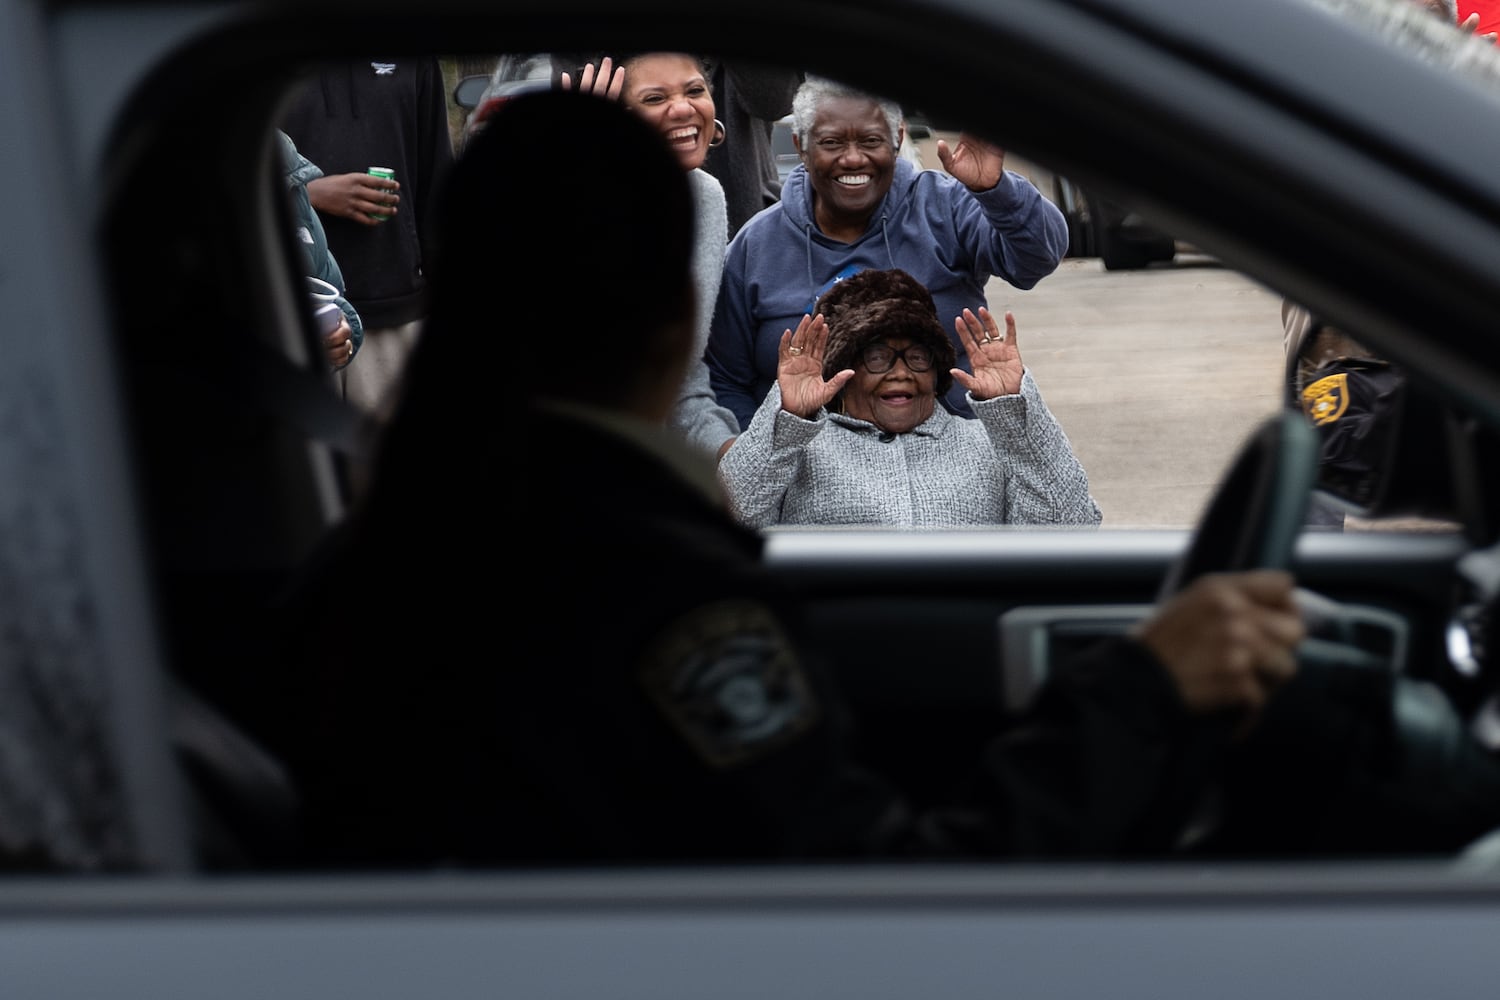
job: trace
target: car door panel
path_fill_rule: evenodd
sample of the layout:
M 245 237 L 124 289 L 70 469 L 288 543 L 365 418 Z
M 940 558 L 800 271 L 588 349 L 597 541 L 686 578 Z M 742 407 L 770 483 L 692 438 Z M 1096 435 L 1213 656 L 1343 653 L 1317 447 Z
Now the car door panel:
M 1005 531 L 902 534 L 772 532 L 767 549 L 769 564 L 797 590 L 821 658 L 831 667 L 846 694 L 865 752 L 901 779 L 916 796 L 944 786 L 1008 721 L 1054 664 L 1096 640 L 1121 633 L 1156 600 L 1161 581 L 1186 544 L 1185 532 L 1064 532 L 1014 534 Z M 1354 531 L 1304 533 L 1295 553 L 1299 586 L 1354 613 L 1342 659 L 1363 661 L 1362 651 L 1385 666 L 1440 683 L 1462 696 L 1466 683 L 1448 666 L 1445 636 L 1462 584 L 1455 567 L 1467 544 L 1458 534 Z M 1327 662 L 1337 651 L 1310 647 L 1308 656 Z

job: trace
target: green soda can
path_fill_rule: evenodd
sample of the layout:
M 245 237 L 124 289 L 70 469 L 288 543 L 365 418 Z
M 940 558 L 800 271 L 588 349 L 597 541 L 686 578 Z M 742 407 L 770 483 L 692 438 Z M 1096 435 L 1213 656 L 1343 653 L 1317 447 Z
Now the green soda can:
M 386 167 L 369 167 L 366 174 L 382 179 L 394 181 L 395 175 L 393 169 Z M 380 222 L 386 221 L 390 217 L 389 214 L 370 213 L 369 217 Z

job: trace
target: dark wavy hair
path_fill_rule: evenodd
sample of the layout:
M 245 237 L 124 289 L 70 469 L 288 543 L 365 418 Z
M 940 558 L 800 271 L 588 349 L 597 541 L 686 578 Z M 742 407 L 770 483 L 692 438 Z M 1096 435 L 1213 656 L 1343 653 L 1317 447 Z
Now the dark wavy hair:
M 862 271 L 837 283 L 820 298 L 818 309 L 830 328 L 823 372 L 825 379 L 843 369 L 856 367 L 862 348 L 888 337 L 907 338 L 932 350 L 937 378 L 936 393 L 941 398 L 954 382 L 950 371 L 957 363 L 955 346 L 938 319 L 933 298 L 926 287 L 902 269 Z
M 426 393 L 429 377 L 444 384 L 431 395 L 448 396 L 463 372 L 473 372 L 481 399 L 497 373 L 527 370 L 527 377 L 513 379 L 509 390 L 608 405 L 627 395 L 640 372 L 659 363 L 663 326 L 694 314 L 692 281 L 693 212 L 687 178 L 657 131 L 616 102 L 574 91 L 551 90 L 522 94 L 505 103 L 458 159 L 439 192 L 433 254 L 429 273 L 431 314 L 412 359 L 410 393 Z M 608 365 L 571 364 L 579 352 L 609 352 Z
M 628 74 L 628 64 L 646 56 L 670 54 L 687 56 L 695 61 L 712 88 L 712 75 L 719 61 L 716 57 L 708 56 L 701 53 L 669 50 L 639 50 L 555 53 L 552 60 L 553 64 L 552 78 L 554 86 L 560 85 L 562 72 L 568 72 L 575 84 L 581 80 L 583 67 L 590 64 L 597 66 L 605 56 L 609 56 L 616 67 L 625 66 Z

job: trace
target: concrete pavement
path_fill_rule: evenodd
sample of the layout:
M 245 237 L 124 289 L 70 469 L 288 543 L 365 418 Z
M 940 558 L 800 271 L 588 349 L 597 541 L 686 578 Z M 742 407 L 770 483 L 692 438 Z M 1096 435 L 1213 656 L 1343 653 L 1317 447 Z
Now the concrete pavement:
M 987 288 L 988 302 L 999 318 L 1007 308 L 1015 313 L 1020 351 L 1089 475 L 1091 490 L 1110 528 L 1187 527 L 1195 524 L 1208 496 L 1253 428 L 1278 410 L 1283 359 L 1279 296 L 1207 256 L 1181 252 L 1174 262 L 1135 271 L 1107 272 L 1097 258 L 1068 259 L 1033 289 L 1023 292 L 996 278 Z

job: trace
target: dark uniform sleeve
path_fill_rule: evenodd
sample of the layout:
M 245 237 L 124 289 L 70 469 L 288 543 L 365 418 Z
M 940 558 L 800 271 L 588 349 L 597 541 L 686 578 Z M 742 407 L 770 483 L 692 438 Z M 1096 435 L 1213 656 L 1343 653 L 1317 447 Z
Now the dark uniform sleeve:
M 770 850 L 776 856 L 798 858 L 865 856 L 899 853 L 915 836 L 914 818 L 890 785 L 852 759 L 847 748 L 846 717 L 815 663 L 807 662 L 771 605 L 754 599 L 731 599 L 700 605 L 670 622 L 641 658 L 638 681 L 657 719 L 696 773 L 687 779 L 704 811 L 697 817 L 705 836 L 726 844 L 740 844 L 748 856 Z
M 1500 825 L 1500 766 L 1468 733 L 1437 688 L 1370 668 L 1307 663 L 1271 698 L 1246 733 L 1237 715 L 1189 716 L 1168 676 L 1144 647 L 1128 640 L 1110 641 L 1063 667 L 1043 690 L 1025 720 L 990 748 L 988 767 L 1010 817 L 1010 844 L 1019 857 L 1145 858 L 1189 854 L 1229 857 L 1444 854 L 1457 850 Z
M 675 623 L 646 656 L 640 680 L 660 718 L 696 761 L 707 789 L 700 801 L 723 801 L 723 823 L 711 835 L 733 841 L 737 831 L 755 830 L 783 856 L 1060 857 L 1165 856 L 1188 844 L 1199 823 L 1211 830 L 1233 720 L 1189 717 L 1167 673 L 1141 645 L 1129 640 L 1109 641 L 1061 666 L 1034 704 L 973 763 L 977 792 L 945 807 L 914 811 L 886 780 L 857 760 L 841 702 L 814 663 L 806 662 L 768 605 L 733 601 L 700 607 Z
M 991 745 L 985 765 L 1009 811 L 1009 842 L 1017 855 L 1025 857 L 1096 857 L 1164 855 L 1179 847 L 1212 801 L 1231 729 L 1230 719 L 1189 717 L 1165 669 L 1138 642 L 1124 639 L 1107 641 L 1061 665 L 1016 726 Z
M 768 606 L 730 601 L 698 609 L 675 625 L 670 636 L 650 652 L 641 680 L 659 714 L 704 770 L 733 790 L 734 827 L 756 826 L 786 855 L 815 856 L 1103 858 L 1164 856 L 1191 846 L 1199 829 L 1211 832 L 1218 817 L 1219 783 L 1235 720 L 1189 716 L 1166 672 L 1143 646 L 1129 640 L 1109 641 L 1061 666 L 1032 706 L 973 763 L 977 791 L 944 807 L 914 811 L 887 781 L 857 761 L 840 701 L 813 664 L 804 662 Z

